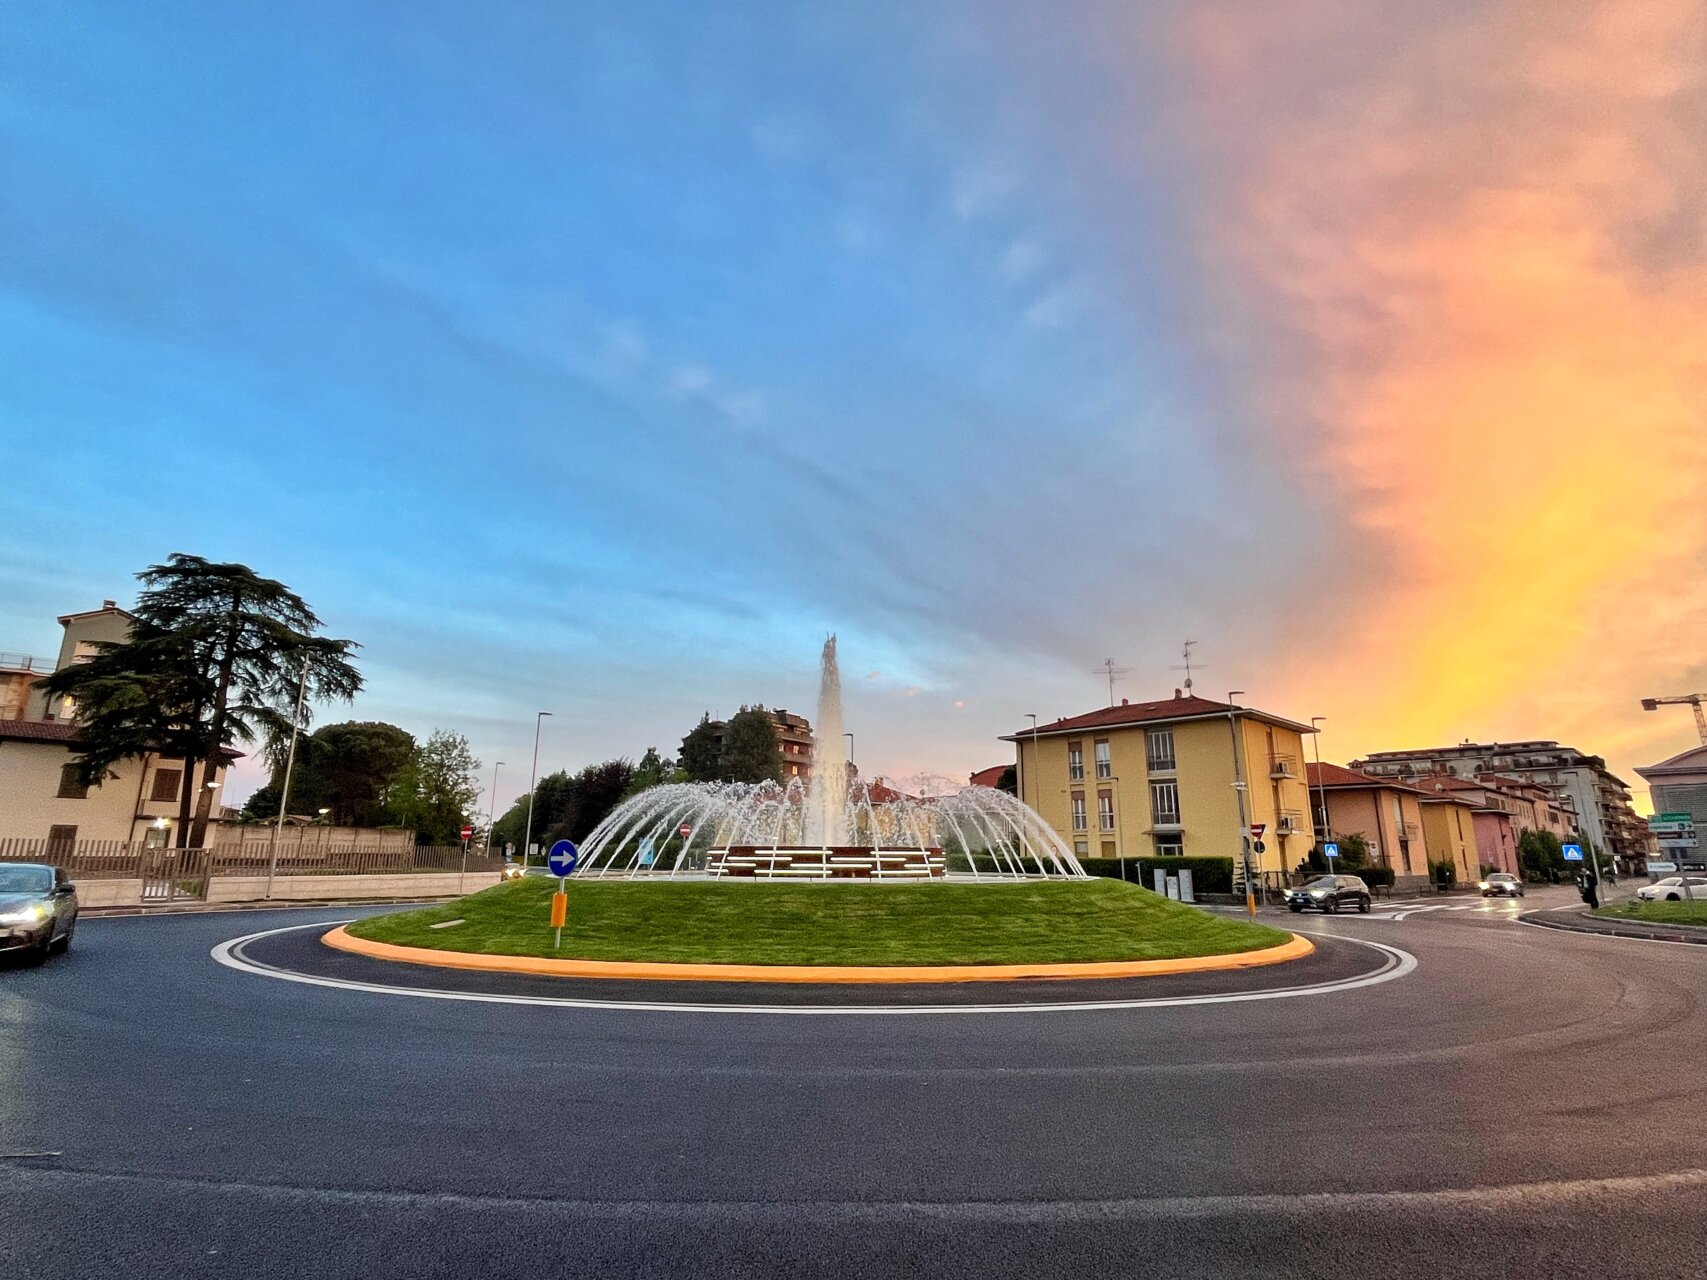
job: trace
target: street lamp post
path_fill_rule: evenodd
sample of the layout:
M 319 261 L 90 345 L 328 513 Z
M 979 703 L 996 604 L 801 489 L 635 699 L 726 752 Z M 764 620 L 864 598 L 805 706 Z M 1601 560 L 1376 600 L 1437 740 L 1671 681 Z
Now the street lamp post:
M 1245 691 L 1230 691 L 1228 697 L 1230 734 L 1235 778 L 1233 784 L 1236 794 L 1239 831 L 1242 844 L 1246 891 L 1247 913 L 1253 917 L 1256 913 L 1256 900 L 1254 895 L 1250 853 L 1252 841 L 1246 808 L 1245 798 L 1248 785 L 1243 777 L 1235 701 Z
M 278 854 L 278 843 L 286 813 L 286 808 L 296 752 L 304 703 L 309 663 L 305 657 L 299 681 L 299 687 L 294 712 L 285 773 L 282 782 L 278 814 L 271 842 L 269 861 L 264 897 L 270 899 L 276 870 Z
M 1325 793 L 1325 778 L 1321 761 L 1319 724 L 1325 722 L 1326 717 L 1315 716 L 1310 718 L 1312 727 L 1315 731 L 1312 736 L 1316 755 L 1318 804 L 1320 812 L 1323 830 L 1318 836 L 1318 844 L 1324 844 L 1332 839 L 1332 833 Z M 1324 849 L 1324 863 L 1326 861 Z
M 531 834 L 534 811 L 534 793 L 537 781 L 537 771 L 540 736 L 543 719 L 553 714 L 548 711 L 541 711 L 536 714 L 536 730 L 532 766 L 530 774 L 528 813 L 526 823 L 523 848 L 523 865 L 527 866 L 531 844 Z
M 495 761 L 494 768 L 492 786 L 488 796 L 488 822 L 485 836 L 483 854 L 489 860 L 491 849 L 492 829 L 495 824 L 495 809 L 496 787 L 500 767 L 507 762 Z

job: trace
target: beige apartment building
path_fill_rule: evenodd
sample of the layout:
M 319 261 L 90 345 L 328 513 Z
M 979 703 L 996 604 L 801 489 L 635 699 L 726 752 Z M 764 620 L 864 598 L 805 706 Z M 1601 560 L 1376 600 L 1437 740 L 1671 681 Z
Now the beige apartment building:
M 0 708 L 8 712 L 0 721 L 0 850 L 14 855 L 66 851 L 92 843 L 137 843 L 162 846 L 175 843 L 180 794 L 184 783 L 184 762 L 151 755 L 121 761 L 101 784 L 85 786 L 77 780 L 75 766 L 75 708 L 62 699 L 50 704 L 37 683 L 54 669 L 93 656 L 101 642 L 124 642 L 133 616 L 109 600 L 100 609 L 61 616 L 62 636 L 58 660 L 50 664 L 38 658 L 15 654 L 0 654 Z M 214 812 L 218 815 L 226 768 L 222 766 L 215 774 Z
M 1427 883 L 1428 869 L 1421 808 L 1423 793 L 1413 786 L 1324 762 L 1310 764 L 1307 772 L 1315 805 L 1317 827 L 1329 838 L 1360 835 L 1366 843 L 1373 863 L 1393 869 L 1396 887 L 1413 887 Z
M 1232 857 L 1241 876 L 1245 837 L 1253 824 L 1263 824 L 1265 852 L 1252 856 L 1252 868 L 1266 874 L 1292 870 L 1307 854 L 1315 838 L 1304 772 L 1304 739 L 1311 727 L 1267 712 L 1186 695 L 1177 689 L 1173 698 L 1137 704 L 1127 702 L 1003 735 L 1016 749 L 1019 798 L 1036 810 L 1079 856 L 1115 858 L 1179 855 Z

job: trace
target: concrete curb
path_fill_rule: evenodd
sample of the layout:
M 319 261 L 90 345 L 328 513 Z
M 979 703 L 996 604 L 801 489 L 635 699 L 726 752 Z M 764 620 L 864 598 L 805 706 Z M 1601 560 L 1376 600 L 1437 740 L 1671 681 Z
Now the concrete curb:
M 376 898 L 309 900 L 285 900 L 281 899 L 234 902 L 147 905 L 139 906 L 130 904 L 79 908 L 79 916 L 86 918 L 154 917 L 201 914 L 336 908 L 368 906 L 436 905 L 457 900 L 458 895 L 432 897 Z
M 1591 917 L 1585 912 L 1566 910 L 1581 924 L 1562 918 L 1556 914 L 1560 909 L 1539 910 L 1522 913 L 1517 917 L 1521 922 L 1540 927 L 1591 935 L 1645 941 L 1707 945 L 1707 927 L 1654 924 L 1636 921 L 1612 921 Z
M 847 984 L 950 983 L 1044 979 L 1090 979 L 1143 977 L 1245 969 L 1287 962 L 1312 954 L 1315 948 L 1308 939 L 1294 933 L 1288 943 L 1251 952 L 1179 959 L 1075 964 L 916 966 L 791 966 L 620 962 L 495 955 L 399 946 L 356 938 L 340 926 L 322 936 L 321 941 L 329 947 L 375 959 L 452 968 L 552 977 L 672 981 Z

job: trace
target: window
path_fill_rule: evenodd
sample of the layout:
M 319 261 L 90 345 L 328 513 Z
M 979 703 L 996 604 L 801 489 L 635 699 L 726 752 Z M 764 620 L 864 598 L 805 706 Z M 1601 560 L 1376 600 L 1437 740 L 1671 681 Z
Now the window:
M 1086 798 L 1083 792 L 1074 792 L 1071 798 L 1072 827 L 1073 831 L 1082 831 L 1086 829 Z
M 87 797 L 88 785 L 80 776 L 78 766 L 72 762 L 62 766 L 57 794 L 57 798 L 82 799 Z
M 1103 841 L 1100 846 L 1102 858 L 1112 859 L 1117 857 L 1117 847 L 1114 841 Z
M 1152 838 L 1155 854 L 1159 856 L 1183 856 L 1183 838 L 1178 834 L 1173 835 L 1157 835 Z
M 1154 826 L 1172 826 L 1180 824 L 1180 811 L 1178 785 L 1176 781 L 1154 781 L 1150 785 L 1151 800 Z
M 1114 805 L 1112 792 L 1104 790 L 1098 792 L 1099 826 L 1100 830 L 1107 832 L 1113 831 L 1115 827 L 1114 818 Z
M 1100 779 L 1112 778 L 1112 771 L 1110 745 L 1107 740 L 1097 740 L 1094 745 L 1096 776 Z
M 49 829 L 46 854 L 49 859 L 70 857 L 75 849 L 78 827 L 74 825 L 52 825 Z
M 1175 754 L 1174 737 L 1172 729 L 1155 729 L 1147 731 L 1146 740 L 1148 769 L 1152 772 L 1174 772 L 1177 768 Z
M 178 799 L 183 770 L 162 768 L 157 770 L 154 776 L 150 797 L 153 802 L 170 802 Z
M 1076 856 L 1083 857 L 1088 855 L 1088 840 L 1076 840 L 1074 843 L 1074 851 Z
M 1084 778 L 1084 767 L 1082 743 L 1069 743 L 1068 750 L 1069 778 L 1076 781 Z

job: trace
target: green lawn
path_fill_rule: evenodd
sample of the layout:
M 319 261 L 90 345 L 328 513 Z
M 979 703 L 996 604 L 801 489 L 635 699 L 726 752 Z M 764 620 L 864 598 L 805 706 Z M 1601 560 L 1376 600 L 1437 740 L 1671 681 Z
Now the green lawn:
M 1632 901 L 1602 908 L 1595 914 L 1613 917 L 1645 921 L 1649 923 L 1707 925 L 1707 894 L 1702 894 L 1693 901 L 1662 901 L 1644 902 Z
M 459 951 L 605 960 L 767 964 L 885 965 L 1053 963 L 1174 958 L 1248 951 L 1283 944 L 1290 936 L 1282 931 L 1204 912 L 1111 879 L 993 884 L 757 884 L 570 881 L 568 922 L 561 951 L 554 950 L 547 915 L 556 880 L 530 877 L 430 908 L 364 918 L 348 927 L 358 937 L 396 944 Z M 462 923 L 435 930 L 432 924 L 461 919 Z

